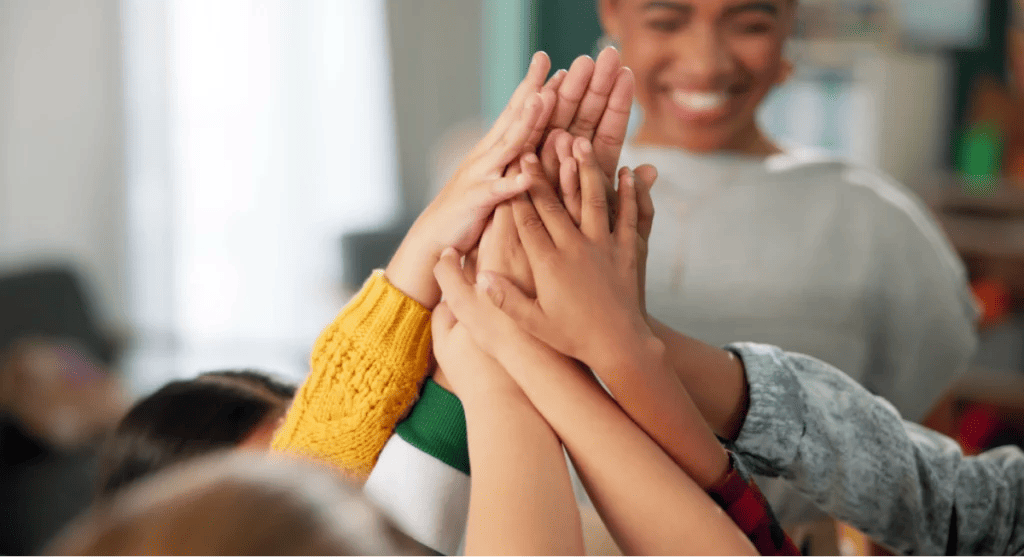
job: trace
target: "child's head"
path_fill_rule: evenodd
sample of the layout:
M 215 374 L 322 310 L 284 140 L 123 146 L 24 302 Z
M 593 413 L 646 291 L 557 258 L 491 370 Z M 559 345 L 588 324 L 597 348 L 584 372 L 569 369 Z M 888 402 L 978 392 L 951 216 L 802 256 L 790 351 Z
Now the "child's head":
M 47 550 L 47 554 L 82 555 L 193 555 L 338 555 L 407 554 L 420 552 L 424 549 L 404 535 L 368 503 L 355 486 L 347 485 L 329 471 L 312 464 L 263 454 L 234 452 L 198 459 L 159 473 L 105 500 L 74 522 Z
M 266 448 L 275 429 L 294 396 L 294 387 L 280 382 L 263 373 L 252 371 L 219 371 L 204 374 L 189 380 L 173 381 L 135 404 L 122 419 L 101 449 L 99 492 L 101 496 L 106 496 L 135 480 L 179 461 L 221 449 L 239 447 Z
M 787 77 L 789 66 L 783 55 L 783 46 L 792 26 L 797 0 L 599 0 L 599 13 L 605 33 L 620 43 L 623 63 L 634 71 L 637 101 L 644 107 L 645 120 L 636 137 L 644 143 L 678 146 L 696 152 L 727 150 L 756 153 L 770 146 L 756 124 L 756 108 L 773 87 Z

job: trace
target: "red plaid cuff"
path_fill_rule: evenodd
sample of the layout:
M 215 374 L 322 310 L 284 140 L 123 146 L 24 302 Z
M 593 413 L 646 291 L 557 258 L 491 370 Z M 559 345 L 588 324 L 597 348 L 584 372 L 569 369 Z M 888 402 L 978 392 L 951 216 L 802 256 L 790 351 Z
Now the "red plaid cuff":
M 753 481 L 748 482 L 743 479 L 732 464 L 732 455 L 730 455 L 730 471 L 720 483 L 708 490 L 709 495 L 716 501 L 747 536 L 761 555 L 800 555 L 800 551 L 780 526 L 763 494 Z

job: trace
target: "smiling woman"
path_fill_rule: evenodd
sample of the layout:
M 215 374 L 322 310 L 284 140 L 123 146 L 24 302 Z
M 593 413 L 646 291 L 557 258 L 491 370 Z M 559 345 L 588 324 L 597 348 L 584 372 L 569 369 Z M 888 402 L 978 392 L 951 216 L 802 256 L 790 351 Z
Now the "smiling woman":
M 975 311 L 963 268 L 937 226 L 914 196 L 881 172 L 838 159 L 780 146 L 757 124 L 757 110 L 768 94 L 792 72 L 783 51 L 799 5 L 795 0 L 599 0 L 599 13 L 604 32 L 620 45 L 623 61 L 636 75 L 636 98 L 645 114 L 637 132 L 623 151 L 621 165 L 655 164 L 660 178 L 652 193 L 657 213 L 650 241 L 647 286 L 648 306 L 665 334 L 672 328 L 717 346 L 742 339 L 779 345 L 835 364 L 872 391 L 887 398 L 908 418 L 920 421 L 955 375 L 964 370 L 975 347 Z M 811 503 L 766 479 L 761 483 L 784 525 L 790 526 L 821 516 Z M 698 402 L 708 399 L 715 386 L 706 381 L 692 381 L 691 394 Z
M 781 0 L 745 2 L 698 2 L 622 0 L 605 0 L 602 4 L 602 20 L 608 33 L 618 38 L 623 47 L 623 61 L 636 75 L 638 101 L 643 105 L 647 116 L 636 137 L 639 143 L 676 145 L 695 152 L 705 152 L 725 149 L 763 155 L 779 151 L 760 131 L 755 120 L 756 109 L 770 90 L 788 76 L 790 66 L 782 56 L 782 46 L 793 22 L 794 8 L 792 2 Z

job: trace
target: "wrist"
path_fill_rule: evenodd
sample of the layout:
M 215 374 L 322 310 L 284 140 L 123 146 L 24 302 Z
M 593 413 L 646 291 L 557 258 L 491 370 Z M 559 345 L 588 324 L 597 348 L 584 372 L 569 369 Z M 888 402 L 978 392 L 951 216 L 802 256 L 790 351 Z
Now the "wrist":
M 497 403 L 516 402 L 529 402 L 529 400 L 516 383 L 506 374 L 503 380 L 497 380 L 492 377 L 484 378 L 467 385 L 460 385 L 461 389 L 455 393 L 459 398 L 468 414 L 473 414 L 477 412 L 489 412 Z
M 430 311 L 440 302 L 441 293 L 433 274 L 434 267 L 439 259 L 440 248 L 415 239 L 415 224 L 398 248 L 385 269 L 385 275 L 390 283 L 405 294 L 422 305 Z
M 643 327 L 640 331 L 616 336 L 616 342 L 602 342 L 595 356 L 591 358 L 592 362 L 586 362 L 593 370 L 615 370 L 632 369 L 642 373 L 659 368 L 667 364 L 667 348 L 664 342 L 652 333 L 649 327 Z

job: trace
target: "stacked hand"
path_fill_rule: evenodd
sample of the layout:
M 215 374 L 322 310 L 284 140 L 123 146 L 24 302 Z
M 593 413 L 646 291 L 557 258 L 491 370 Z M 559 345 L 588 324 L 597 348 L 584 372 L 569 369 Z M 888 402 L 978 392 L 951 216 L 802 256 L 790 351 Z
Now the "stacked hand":
M 618 306 L 643 308 L 642 269 L 653 210 L 648 191 L 657 175 L 649 165 L 637 169 L 636 177 L 627 169 L 616 170 L 626 131 L 632 99 L 632 73 L 621 65 L 617 51 L 608 47 L 594 60 L 580 56 L 567 71 L 559 71 L 542 87 L 539 68 L 547 69 L 547 58 L 538 53 L 528 74 L 494 127 L 467 158 L 460 170 L 419 221 L 453 223 L 452 215 L 466 214 L 468 225 L 457 240 L 417 250 L 431 255 L 424 260 L 438 262 L 440 248 L 455 248 L 465 281 L 473 282 L 477 274 L 496 284 L 491 293 L 502 296 L 502 305 L 528 329 L 538 323 L 535 315 L 527 314 L 521 302 L 537 294 L 533 270 L 538 244 L 532 244 L 533 258 L 520 237 L 521 220 L 534 202 L 547 216 L 558 207 L 564 218 L 557 223 L 574 229 L 583 225 L 584 197 L 603 211 L 603 228 L 587 221 L 588 238 L 607 243 L 611 237 L 608 226 L 624 194 L 635 211 L 623 215 L 634 223 L 629 229 L 619 225 L 618 242 L 631 244 L 628 252 L 615 251 L 620 262 L 634 262 L 616 269 L 619 277 L 629 277 L 631 287 Z M 435 319 L 435 352 L 442 369 L 434 378 L 453 391 L 459 387 L 447 381 L 452 374 L 467 366 L 454 362 L 447 367 L 445 353 L 464 354 L 472 347 L 452 351 L 441 345 L 467 335 L 449 336 L 457 321 L 447 319 L 448 308 L 439 308 L 444 318 Z M 481 167 L 492 182 L 491 193 L 453 204 L 452 199 L 471 198 L 463 184 L 481 183 L 477 173 Z M 513 197 L 531 187 L 531 196 L 508 202 L 493 193 L 497 188 Z M 552 336 L 550 345 L 577 358 L 579 353 Z M 557 285 L 549 281 L 540 300 L 555 300 Z M 520 152 L 509 162 L 506 145 L 516 145 Z M 503 174 L 496 178 L 496 161 L 507 165 Z M 431 305 L 437 302 L 436 289 L 426 297 Z M 616 195 L 615 177 L 626 183 Z M 495 288 L 507 288 L 509 302 L 505 303 L 504 292 Z M 562 324 L 550 323 L 551 330 L 557 330 Z M 512 137 L 515 141 L 501 141 L 501 137 Z M 512 126 L 519 113 L 518 128 Z M 503 146 L 493 155 L 494 145 Z M 396 260 L 409 250 L 400 250 Z M 423 280 L 431 288 L 437 283 Z M 531 101 L 529 92 L 538 91 Z
M 654 210 L 649 190 L 658 174 L 651 165 L 617 169 L 632 97 L 632 75 L 609 48 L 594 61 L 584 57 L 543 85 L 532 67 L 521 89 L 535 92 L 514 102 L 423 217 L 425 227 L 447 232 L 427 252 L 433 265 L 433 281 L 423 281 L 445 296 L 433 311 L 432 329 L 438 381 L 464 401 L 471 461 L 474 467 L 469 532 L 506 532 L 515 512 L 502 513 L 480 506 L 498 501 L 508 479 L 497 472 L 510 457 L 535 464 L 525 478 L 548 472 L 545 482 L 525 481 L 531 497 L 509 498 L 509 504 L 550 510 L 550 517 L 574 515 L 575 508 L 559 444 L 569 453 L 603 519 L 627 553 L 679 553 L 689 542 L 679 542 L 679 521 L 665 516 L 692 516 L 691 535 L 710 534 L 703 551 L 751 552 L 750 543 L 703 491 L 717 484 L 729 472 L 729 458 L 691 400 L 670 359 L 666 343 L 651 329 L 644 302 L 644 269 Z M 522 499 L 537 498 L 556 485 L 565 488 L 546 505 L 525 504 Z M 505 451 L 494 447 L 495 432 L 512 445 Z M 602 379 L 609 392 L 594 383 L 580 362 Z M 575 528 L 567 526 L 549 538 L 567 539 Z M 533 452 L 550 453 L 531 462 Z M 536 525 L 538 531 L 557 530 Z

